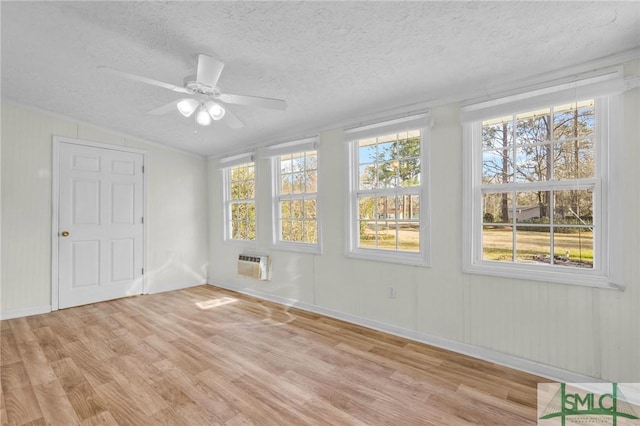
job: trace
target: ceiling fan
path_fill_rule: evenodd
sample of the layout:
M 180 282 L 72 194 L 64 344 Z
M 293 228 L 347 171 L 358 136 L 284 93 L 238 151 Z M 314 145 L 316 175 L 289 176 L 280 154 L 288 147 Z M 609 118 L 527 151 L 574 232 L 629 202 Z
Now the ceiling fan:
M 210 56 L 198 54 L 197 75 L 185 77 L 183 87 L 149 78 L 136 75 L 104 66 L 98 68 L 125 78 L 160 87 L 191 96 L 176 100 L 152 110 L 147 114 L 160 115 L 177 110 L 185 117 L 190 117 L 195 113 L 196 123 L 202 126 L 209 126 L 212 121 L 223 120 L 230 127 L 236 129 L 244 127 L 243 123 L 230 111 L 223 104 L 234 104 L 282 110 L 286 109 L 287 105 L 285 100 L 253 96 L 223 93 L 217 86 L 218 81 L 225 65 L 220 61 Z

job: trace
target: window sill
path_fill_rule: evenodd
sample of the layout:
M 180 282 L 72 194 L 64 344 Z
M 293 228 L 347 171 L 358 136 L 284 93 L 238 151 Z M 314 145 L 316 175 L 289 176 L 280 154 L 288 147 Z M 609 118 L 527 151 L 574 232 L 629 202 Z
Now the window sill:
M 463 266 L 463 272 L 470 274 L 475 274 L 546 282 L 581 286 L 588 287 L 620 290 L 624 290 L 624 286 L 616 283 L 611 282 L 610 278 L 606 275 L 593 270 L 582 271 L 574 269 L 537 265 L 509 264 L 501 264 L 497 262 L 490 262 L 485 261 L 474 264 L 467 264 Z

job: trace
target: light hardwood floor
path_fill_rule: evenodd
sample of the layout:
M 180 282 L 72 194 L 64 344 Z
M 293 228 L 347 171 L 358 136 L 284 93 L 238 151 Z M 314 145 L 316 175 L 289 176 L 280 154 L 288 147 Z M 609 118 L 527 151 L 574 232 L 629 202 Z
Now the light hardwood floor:
M 201 286 L 183 290 L 104 302 L 30 317 L 1 321 L 1 375 L 0 416 L 2 424 L 95 425 L 99 424 L 280 425 L 510 425 L 535 425 L 536 383 L 547 380 L 497 365 L 318 315 L 274 304 L 210 286 Z

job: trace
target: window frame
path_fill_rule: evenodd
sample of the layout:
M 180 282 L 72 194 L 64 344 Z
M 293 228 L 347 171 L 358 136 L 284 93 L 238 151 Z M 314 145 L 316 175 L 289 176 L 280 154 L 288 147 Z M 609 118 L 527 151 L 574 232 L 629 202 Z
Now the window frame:
M 506 114 L 503 109 L 511 104 L 505 101 L 500 107 L 502 115 L 515 114 L 540 107 L 547 107 L 589 98 L 595 99 L 595 141 L 594 152 L 596 165 L 593 179 L 586 179 L 593 187 L 593 206 L 594 224 L 593 241 L 594 261 L 593 268 L 582 268 L 552 265 L 483 260 L 482 235 L 482 202 L 483 190 L 488 187 L 482 183 L 483 172 L 482 121 L 496 116 L 495 112 L 488 111 L 482 119 L 474 110 L 474 120 L 463 122 L 463 177 L 464 181 L 463 224 L 463 271 L 467 273 L 604 288 L 623 288 L 620 275 L 620 254 L 616 247 L 620 237 L 620 221 L 611 214 L 620 204 L 619 174 L 614 172 L 618 166 L 620 155 L 619 144 L 614 142 L 620 137 L 622 117 L 621 95 L 614 92 L 608 96 L 597 89 L 594 96 L 588 96 L 588 88 L 584 88 L 579 95 L 564 91 L 555 98 L 547 92 L 544 99 L 533 97 L 531 102 L 527 105 L 526 95 L 518 95 L 513 104 L 515 108 Z M 535 187 L 554 189 L 577 189 L 568 182 L 559 180 L 536 183 Z M 512 182 L 504 185 L 505 191 L 527 191 L 534 186 Z M 496 188 L 502 185 L 491 185 Z
M 257 191 L 256 178 L 258 171 L 258 165 L 253 155 L 245 156 L 232 157 L 228 164 L 224 164 L 224 160 L 221 161 L 223 180 L 223 219 L 224 223 L 223 228 L 223 240 L 227 243 L 235 244 L 253 248 L 258 247 L 258 213 L 256 199 L 257 201 Z M 232 205 L 237 203 L 253 204 L 255 215 L 255 222 L 254 226 L 255 232 L 255 239 L 243 239 L 233 238 L 232 217 Z M 231 193 L 232 178 L 231 174 L 233 169 L 247 164 L 251 164 L 254 170 L 254 198 L 250 199 L 232 200 Z
M 345 134 L 348 163 L 348 210 L 346 227 L 349 236 L 346 243 L 346 257 L 350 258 L 385 262 L 415 266 L 430 267 L 431 240 L 430 231 L 430 215 L 431 205 L 429 188 L 430 184 L 430 131 L 432 124 L 429 112 L 414 116 L 382 122 L 347 130 Z M 416 252 L 365 247 L 359 247 L 360 235 L 359 195 L 366 194 L 385 196 L 393 195 L 398 196 L 415 194 L 419 196 L 420 202 L 419 229 L 420 249 Z M 421 178 L 419 186 L 405 188 L 401 187 L 366 190 L 360 190 L 360 177 L 359 144 L 360 140 L 413 130 L 420 130 L 420 152 L 419 159 L 421 166 Z
M 266 155 L 271 158 L 272 182 L 272 234 L 271 245 L 273 249 L 316 254 L 322 254 L 322 228 L 320 202 L 321 180 L 321 156 L 316 137 L 300 140 L 268 147 Z M 315 200 L 316 208 L 315 219 L 316 223 L 317 243 L 298 241 L 288 241 L 282 240 L 281 201 L 286 200 Z M 281 194 L 281 188 L 282 177 L 281 170 L 281 160 L 283 156 L 306 154 L 314 151 L 316 158 L 316 191 L 312 193 L 307 191 L 296 194 Z

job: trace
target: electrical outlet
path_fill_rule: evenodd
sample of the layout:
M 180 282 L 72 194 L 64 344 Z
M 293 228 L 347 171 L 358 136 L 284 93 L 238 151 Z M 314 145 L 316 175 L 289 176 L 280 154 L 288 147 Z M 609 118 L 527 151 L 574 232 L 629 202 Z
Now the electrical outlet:
M 394 287 L 389 287 L 388 290 L 388 297 L 394 299 L 396 298 L 396 291 Z

